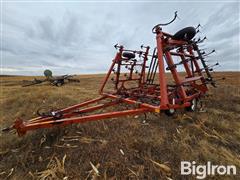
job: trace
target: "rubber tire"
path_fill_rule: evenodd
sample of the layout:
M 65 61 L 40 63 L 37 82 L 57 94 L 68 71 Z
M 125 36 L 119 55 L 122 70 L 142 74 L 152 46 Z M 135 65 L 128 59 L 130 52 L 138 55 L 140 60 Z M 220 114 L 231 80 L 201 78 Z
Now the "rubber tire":
M 193 27 L 188 27 L 184 28 L 177 32 L 173 35 L 172 39 L 177 40 L 183 40 L 188 41 L 192 39 L 196 34 L 196 29 Z
M 192 104 L 190 106 L 185 108 L 186 110 L 192 112 L 196 111 L 197 107 L 197 100 L 195 97 L 190 103 Z
M 168 116 L 173 116 L 175 114 L 176 110 L 174 109 L 168 109 L 170 110 L 165 110 L 164 113 Z
M 135 58 L 135 54 L 131 52 L 124 52 L 123 51 L 122 56 L 129 59 Z
M 64 80 L 57 80 L 53 82 L 54 85 L 58 87 L 60 87 L 64 84 Z

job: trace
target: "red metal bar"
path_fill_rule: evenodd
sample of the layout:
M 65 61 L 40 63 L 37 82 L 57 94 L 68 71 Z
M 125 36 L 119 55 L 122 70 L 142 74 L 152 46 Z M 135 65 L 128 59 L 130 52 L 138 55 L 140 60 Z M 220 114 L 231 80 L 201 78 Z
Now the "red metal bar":
M 172 45 L 172 46 L 176 45 L 180 46 L 185 45 L 188 43 L 185 41 L 178 40 L 168 39 L 167 43 L 169 44 L 167 45 Z
M 172 38 L 173 35 L 170 34 L 165 32 L 162 32 L 162 33 L 164 36 Z
M 165 74 L 165 71 L 163 57 L 163 46 L 162 41 L 163 35 L 161 31 L 159 32 L 158 33 L 156 37 L 157 45 L 158 64 L 159 68 L 159 76 L 160 90 L 160 94 L 161 98 L 160 101 L 161 107 L 168 107 L 166 106 L 170 103 L 169 102 L 167 95 L 167 86 Z
M 141 79 L 139 78 L 134 79 L 136 78 L 132 79 L 120 79 L 119 82 L 133 81 L 139 81 Z
M 97 106 L 87 107 L 87 108 L 76 111 L 71 112 L 64 114 L 62 114 L 61 118 L 64 119 L 62 118 L 67 118 L 78 115 L 89 112 L 92 112 L 99 109 L 115 105 L 121 102 L 119 101 L 112 101 L 114 102 L 110 102 L 103 104 L 95 105 Z M 47 121 L 52 120 L 55 118 L 53 117 L 46 117 L 44 118 L 44 117 L 37 120 L 36 119 L 33 121 L 29 121 L 27 122 L 36 123 L 43 122 Z
M 114 102 L 109 102 L 104 104 L 100 104 L 92 107 L 90 107 L 83 109 L 79 110 L 73 113 L 75 113 L 80 114 L 88 112 L 90 112 L 103 108 L 115 105 L 121 102 L 119 101 L 112 101 Z
M 188 83 L 194 81 L 200 80 L 202 77 L 203 76 L 197 76 L 193 77 L 187 78 L 182 81 L 182 83 Z
M 181 61 L 182 61 L 186 72 L 188 77 L 192 77 L 192 73 L 190 69 L 187 61 L 186 60 L 183 50 L 181 50 L 181 53 L 184 54 L 179 57 L 181 57 Z
M 128 65 L 129 66 L 133 64 L 130 64 L 122 63 L 121 65 Z M 142 64 L 136 63 L 135 66 L 137 65 L 138 66 L 142 66 Z
M 159 109 L 160 108 L 159 106 L 155 106 L 145 103 L 140 102 L 129 98 L 122 98 L 115 95 L 109 94 L 104 93 L 104 95 L 105 95 L 112 98 L 116 99 L 120 99 L 124 102 L 131 104 L 138 104 L 140 107 L 149 108 L 150 111 L 155 111 L 155 109 Z
M 117 53 L 116 54 L 115 58 L 114 58 L 110 68 L 105 78 L 104 79 L 104 80 L 101 87 L 100 88 L 99 93 L 102 94 L 104 88 L 109 78 L 109 76 L 110 76 L 115 64 L 116 64 L 117 61 L 121 59 L 121 57 L 123 48 L 121 45 L 119 52 Z
M 117 91 L 119 82 L 121 67 L 121 62 L 120 57 L 119 60 L 118 58 L 116 62 L 117 66 L 117 69 L 115 81 L 115 88 Z
M 203 77 L 198 63 L 197 62 L 195 57 L 193 51 L 192 47 L 188 47 L 188 51 L 192 56 L 192 60 L 195 66 L 196 70 L 197 71 L 199 75 Z M 204 81 L 203 82 L 204 84 Z
M 97 98 L 87 101 L 86 101 L 82 103 L 78 104 L 65 108 L 61 110 L 56 111 L 56 112 L 61 113 L 66 113 L 81 107 L 86 106 L 90 104 L 95 103 L 106 98 L 106 96 L 102 96 L 98 98 Z M 39 117 L 34 118 L 30 120 L 29 121 L 29 122 L 33 122 L 42 120 L 44 121 L 49 120 L 54 118 L 52 117 L 43 117 L 39 116 Z
M 171 67 L 170 69 L 174 79 L 177 85 L 179 86 L 180 94 L 181 95 L 183 99 L 185 99 L 187 95 L 186 94 L 183 86 L 177 71 L 174 65 L 173 59 L 172 58 L 170 52 L 166 51 L 168 52 L 165 52 L 166 58 L 167 63 L 169 67 Z
M 87 101 L 79 104 L 74 105 L 64 109 L 58 111 L 56 112 L 65 113 L 81 107 L 91 104 L 97 102 L 106 98 L 106 96 L 101 96 L 101 97 Z
M 22 135 L 26 133 L 27 131 L 42 128 L 47 128 L 52 127 L 58 125 L 67 125 L 75 123 L 82 123 L 90 121 L 95 121 L 110 118 L 119 117 L 121 116 L 132 115 L 147 112 L 150 110 L 146 108 L 140 108 L 138 109 L 128 110 L 122 111 L 105 113 L 101 114 L 92 115 L 81 117 L 68 118 L 64 119 L 56 120 L 52 120 L 44 122 L 37 123 L 33 123 L 29 124 L 20 120 L 19 120 L 15 122 L 15 126 L 19 135 Z

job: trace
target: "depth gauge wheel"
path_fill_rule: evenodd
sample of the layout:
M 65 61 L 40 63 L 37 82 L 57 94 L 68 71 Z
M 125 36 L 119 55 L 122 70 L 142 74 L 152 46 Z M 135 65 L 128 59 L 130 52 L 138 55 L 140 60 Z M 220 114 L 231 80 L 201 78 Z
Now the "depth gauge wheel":
M 173 116 L 175 114 L 176 110 L 174 109 L 169 109 L 164 111 L 167 116 Z

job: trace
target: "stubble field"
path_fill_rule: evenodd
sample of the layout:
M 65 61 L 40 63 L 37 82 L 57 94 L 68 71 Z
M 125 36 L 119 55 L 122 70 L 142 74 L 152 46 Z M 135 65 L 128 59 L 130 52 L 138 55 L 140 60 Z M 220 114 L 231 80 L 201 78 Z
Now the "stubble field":
M 143 124 L 144 115 L 118 118 L 54 128 L 33 131 L 20 138 L 15 133 L 0 133 L 0 179 L 93 179 L 182 179 L 195 179 L 195 176 L 180 176 L 180 164 L 181 160 L 190 161 L 195 161 L 199 164 L 205 164 L 210 160 L 213 164 L 236 165 L 239 174 L 240 167 L 240 72 L 234 72 L 214 73 L 214 77 L 226 77 L 225 81 L 218 81 L 218 88 L 210 88 L 208 95 L 204 100 L 205 112 L 187 112 L 179 110 L 175 116 L 169 117 L 163 114 L 147 114 L 147 122 Z M 10 126 L 18 116 L 26 120 L 35 116 L 37 109 L 41 106 L 50 106 L 54 108 L 61 108 L 81 102 L 98 96 L 98 89 L 103 79 L 104 75 L 82 75 L 77 77 L 81 83 L 70 83 L 60 87 L 51 86 L 47 84 L 25 87 L 20 86 L 22 80 L 29 80 L 33 77 L 1 77 L 0 112 L 0 127 Z M 220 176 L 208 177 L 208 179 L 239 179 L 240 175 L 235 176 Z

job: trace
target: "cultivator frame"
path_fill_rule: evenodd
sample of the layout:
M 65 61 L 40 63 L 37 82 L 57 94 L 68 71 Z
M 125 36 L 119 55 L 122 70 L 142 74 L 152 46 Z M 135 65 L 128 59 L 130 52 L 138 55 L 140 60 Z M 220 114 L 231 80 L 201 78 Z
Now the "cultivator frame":
M 172 35 L 162 31 L 161 27 L 169 23 L 156 25 L 152 30 L 156 35 L 156 47 L 151 55 L 149 54 L 150 46 L 146 47 L 142 46 L 140 51 L 126 49 L 120 45 L 114 45 L 118 51 L 102 84 L 99 92 L 101 96 L 97 98 L 59 110 L 39 113 L 39 117 L 26 121 L 18 118 L 11 127 L 4 129 L 6 131 L 16 129 L 19 135 L 24 135 L 27 131 L 42 128 L 47 128 L 59 125 L 66 125 L 76 123 L 80 123 L 130 115 L 140 114 L 150 112 L 159 113 L 163 111 L 170 115 L 180 108 L 188 108 L 194 105 L 194 100 L 198 99 L 208 91 L 207 84 L 215 85 L 209 69 L 205 62 L 204 57 L 198 47 L 198 43 L 200 43 L 204 40 L 192 40 L 191 33 L 187 32 L 180 40 Z M 96 111 L 105 109 L 109 107 L 119 106 L 121 104 L 128 104 L 132 107 L 124 110 L 109 112 L 105 112 L 94 114 L 88 114 Z M 178 65 L 183 65 L 186 75 L 183 79 L 177 71 Z M 169 84 L 166 78 L 166 71 L 170 71 L 172 75 L 174 83 Z M 107 86 L 111 80 L 115 88 L 110 92 Z M 127 87 L 127 83 L 135 82 L 135 87 Z M 180 58 L 180 62 L 174 63 L 175 59 L 174 56 Z M 175 16 L 171 23 L 176 19 L 176 13 Z M 121 70 L 125 67 L 125 73 Z M 136 59 L 136 54 L 140 58 Z M 139 67 L 138 71 L 134 68 Z

